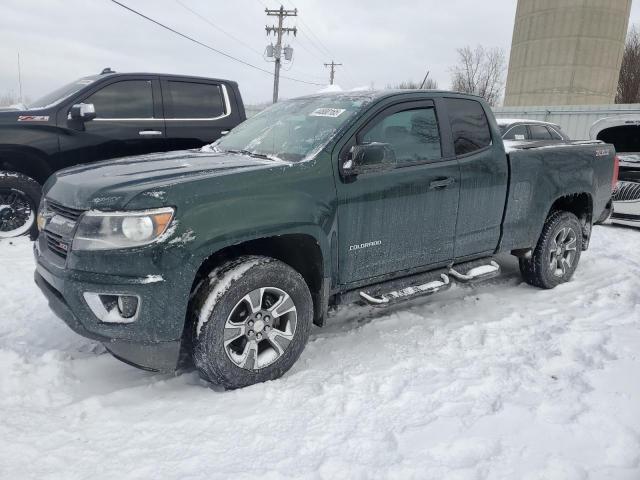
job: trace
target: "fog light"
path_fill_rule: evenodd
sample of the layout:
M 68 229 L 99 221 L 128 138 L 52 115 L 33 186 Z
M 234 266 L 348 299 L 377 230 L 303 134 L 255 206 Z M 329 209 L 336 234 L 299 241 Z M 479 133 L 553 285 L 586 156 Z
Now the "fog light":
M 135 316 L 138 306 L 138 298 L 134 296 L 120 295 L 117 300 L 117 305 L 120 315 L 124 318 L 130 319 Z
M 87 304 L 97 318 L 104 323 L 131 323 L 136 321 L 139 313 L 140 301 L 139 297 L 134 295 L 126 295 L 103 293 L 85 292 L 83 295 Z

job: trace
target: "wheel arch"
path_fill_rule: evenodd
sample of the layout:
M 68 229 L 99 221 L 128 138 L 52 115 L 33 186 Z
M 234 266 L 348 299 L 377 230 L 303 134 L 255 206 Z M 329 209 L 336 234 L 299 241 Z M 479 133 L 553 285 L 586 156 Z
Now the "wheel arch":
M 591 194 L 587 192 L 579 192 L 561 196 L 554 201 L 548 211 L 545 221 L 550 216 L 557 211 L 564 211 L 572 213 L 577 217 L 580 222 L 582 227 L 583 245 L 583 250 L 587 250 L 591 236 L 593 221 L 593 198 Z
M 245 255 L 259 255 L 274 258 L 283 262 L 301 274 L 308 286 L 314 302 L 314 323 L 321 325 L 326 312 L 329 288 L 327 278 L 329 274 L 326 267 L 326 261 L 328 257 L 323 250 L 320 241 L 313 235 L 309 233 L 287 233 L 280 235 L 274 235 L 248 239 L 219 247 L 205 254 L 200 255 L 196 265 L 196 271 L 190 289 L 191 294 L 195 291 L 202 280 L 217 266 L 226 261 Z
M 33 147 L 10 145 L 0 145 L 0 170 L 24 174 L 36 181 L 42 186 L 53 172 L 47 161 L 47 155 L 41 151 Z

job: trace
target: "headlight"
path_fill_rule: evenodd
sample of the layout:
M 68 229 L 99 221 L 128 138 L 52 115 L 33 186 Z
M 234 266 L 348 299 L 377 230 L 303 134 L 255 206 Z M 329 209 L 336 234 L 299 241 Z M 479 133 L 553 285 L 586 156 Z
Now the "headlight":
M 45 209 L 45 205 L 44 194 L 41 198 L 38 209 L 37 216 L 37 227 L 39 232 L 40 232 L 45 229 L 44 228 L 46 224 Z
M 174 209 L 170 207 L 144 211 L 118 212 L 88 212 L 82 215 L 73 243 L 73 250 L 104 250 L 136 247 L 146 245 L 154 242 L 166 232 L 174 215 Z

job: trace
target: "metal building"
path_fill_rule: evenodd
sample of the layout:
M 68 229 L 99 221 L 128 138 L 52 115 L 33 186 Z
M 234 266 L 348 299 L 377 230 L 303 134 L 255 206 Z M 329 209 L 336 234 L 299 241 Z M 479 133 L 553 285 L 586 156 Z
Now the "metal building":
M 525 119 L 545 121 L 560 125 L 565 133 L 573 140 L 587 140 L 591 138 L 591 130 L 595 123 L 606 118 L 613 118 L 620 119 L 640 117 L 640 104 L 614 104 L 610 105 L 557 106 L 509 107 L 493 107 L 496 118 Z
M 614 104 L 629 19 L 632 0 L 518 0 L 504 106 Z

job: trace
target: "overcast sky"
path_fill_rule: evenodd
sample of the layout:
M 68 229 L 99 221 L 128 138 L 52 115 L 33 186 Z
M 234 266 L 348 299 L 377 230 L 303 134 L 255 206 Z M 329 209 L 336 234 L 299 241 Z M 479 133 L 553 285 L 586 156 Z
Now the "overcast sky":
M 377 89 L 405 80 L 421 81 L 428 69 L 441 88 L 450 88 L 449 68 L 456 60 L 456 48 L 477 44 L 509 50 L 516 4 L 516 0 L 366 0 L 285 0 L 284 7 L 298 8 L 299 17 L 286 19 L 285 25 L 298 27 L 304 34 L 284 39 L 295 48 L 294 61 L 283 74 L 307 81 L 328 83 L 328 70 L 321 64 L 333 59 L 345 65 L 337 68 L 336 83 L 346 89 L 373 84 Z M 109 66 L 118 71 L 146 71 L 228 78 L 238 82 L 246 102 L 253 103 L 271 100 L 272 76 L 242 65 L 177 36 L 127 11 L 108 0 L 2 0 L 0 19 L 0 94 L 18 90 L 17 53 L 21 54 L 23 93 L 34 99 L 61 85 Z M 259 54 L 274 37 L 268 38 L 263 27 L 276 19 L 265 15 L 265 5 L 276 9 L 281 3 L 268 0 L 119 0 L 131 7 L 171 27 L 225 52 L 270 71 L 274 68 Z M 298 83 L 283 78 L 281 82 L 281 98 L 312 93 L 322 87 Z M 183 7 L 180 2 L 242 41 L 245 45 L 227 36 Z M 631 23 L 640 22 L 640 1 L 632 9 Z

